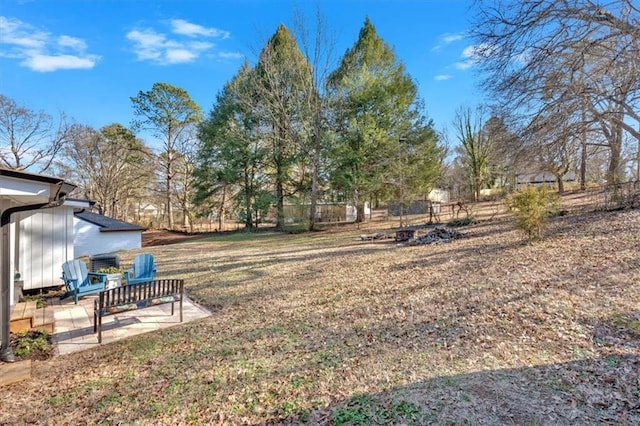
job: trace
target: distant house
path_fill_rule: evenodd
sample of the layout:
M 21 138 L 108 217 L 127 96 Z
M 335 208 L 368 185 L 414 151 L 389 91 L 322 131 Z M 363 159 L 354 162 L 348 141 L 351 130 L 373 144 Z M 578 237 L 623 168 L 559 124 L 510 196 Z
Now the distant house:
M 121 250 L 128 250 L 141 248 L 142 240 L 142 232 L 147 229 L 141 226 L 118 220 L 99 214 L 83 210 L 74 213 L 73 218 L 74 244 L 74 255 L 76 258 L 82 256 L 92 256 L 97 254 L 110 253 Z
M 531 185 L 535 186 L 548 185 L 557 185 L 557 180 L 554 174 L 549 172 L 543 171 L 542 172 L 521 174 L 517 175 L 517 187 L 519 188 L 523 186 Z M 572 170 L 563 176 L 563 182 L 574 182 L 576 179 L 576 175 Z
M 431 190 L 427 197 L 428 200 L 434 203 L 448 204 L 450 201 L 450 194 L 448 190 L 440 189 L 436 188 Z
M 162 214 L 162 208 L 157 206 L 158 205 L 148 203 L 138 204 L 138 219 L 143 223 L 147 223 L 152 224 L 157 222 Z

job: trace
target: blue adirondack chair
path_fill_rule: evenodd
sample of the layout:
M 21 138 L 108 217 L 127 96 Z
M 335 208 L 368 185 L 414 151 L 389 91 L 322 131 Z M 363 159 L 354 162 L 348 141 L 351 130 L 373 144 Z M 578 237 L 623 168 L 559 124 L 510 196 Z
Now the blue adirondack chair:
M 73 295 L 75 304 L 77 304 L 79 297 L 88 294 L 96 293 L 105 289 L 105 285 L 107 281 L 107 274 L 88 272 L 87 267 L 85 262 L 81 260 L 71 260 L 66 262 L 62 266 L 62 278 L 66 287 L 66 292 L 62 297 L 62 299 Z
M 132 268 L 124 272 L 125 280 L 127 284 L 132 284 L 136 283 L 153 281 L 155 279 L 156 269 L 153 255 L 149 254 L 140 254 L 135 256 L 134 260 L 134 264 Z

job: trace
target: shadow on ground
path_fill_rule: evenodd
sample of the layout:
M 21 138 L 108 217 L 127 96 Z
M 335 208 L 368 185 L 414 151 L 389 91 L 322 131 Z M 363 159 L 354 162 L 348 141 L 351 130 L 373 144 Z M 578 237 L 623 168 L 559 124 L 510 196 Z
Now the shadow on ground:
M 477 425 L 516 424 L 552 424 L 556 425 L 601 424 L 634 425 L 640 424 L 640 356 L 622 356 L 610 355 L 602 358 L 523 368 L 486 371 L 440 377 L 374 394 L 370 393 L 356 394 L 315 411 L 300 413 L 286 421 L 274 420 L 262 424 L 380 425 L 469 424 Z

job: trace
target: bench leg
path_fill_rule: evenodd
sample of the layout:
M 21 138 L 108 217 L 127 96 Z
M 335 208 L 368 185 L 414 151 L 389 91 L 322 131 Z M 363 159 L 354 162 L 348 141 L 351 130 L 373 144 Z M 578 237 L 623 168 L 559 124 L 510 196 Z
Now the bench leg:
M 98 338 L 98 342 L 100 345 L 102 340 L 101 335 L 102 317 L 103 316 L 99 315 L 97 321 Z

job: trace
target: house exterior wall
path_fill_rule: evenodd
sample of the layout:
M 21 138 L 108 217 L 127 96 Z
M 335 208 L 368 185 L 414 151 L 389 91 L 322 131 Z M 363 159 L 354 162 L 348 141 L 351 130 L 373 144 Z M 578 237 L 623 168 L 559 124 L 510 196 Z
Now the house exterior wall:
M 20 236 L 17 265 L 26 290 L 37 289 L 61 285 L 61 265 L 66 261 L 74 258 L 73 241 L 73 225 L 72 221 L 73 209 L 61 207 L 57 208 L 40 210 L 36 212 L 27 212 L 20 214 L 19 229 Z
M 110 253 L 122 250 L 141 249 L 142 241 L 142 231 L 118 231 L 100 232 L 100 227 L 96 225 L 75 217 L 73 218 L 74 238 L 74 252 L 76 257 L 85 256 L 92 256 L 98 254 Z
M 518 188 L 528 185 L 536 186 L 547 185 L 553 185 L 557 184 L 557 179 L 552 173 L 548 172 L 538 172 L 540 173 L 522 174 L 517 175 L 517 184 Z M 570 171 L 562 177 L 563 183 L 572 182 L 576 180 L 576 175 L 574 171 Z

